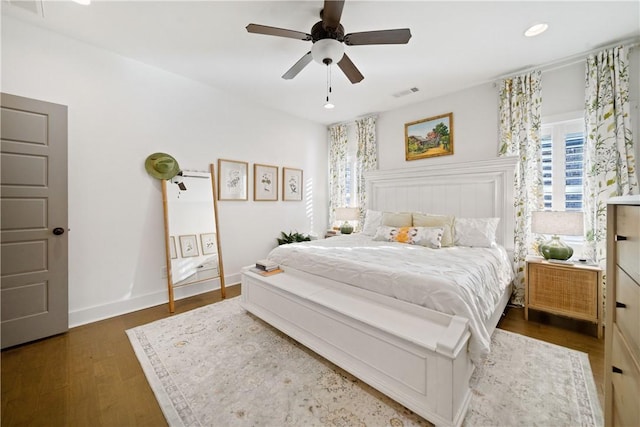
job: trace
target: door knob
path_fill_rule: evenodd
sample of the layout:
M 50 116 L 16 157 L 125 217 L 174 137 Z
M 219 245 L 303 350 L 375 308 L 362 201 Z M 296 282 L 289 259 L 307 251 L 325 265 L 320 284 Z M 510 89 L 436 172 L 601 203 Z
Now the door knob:
M 60 235 L 64 234 L 65 230 L 63 229 L 65 228 L 57 227 L 53 229 L 53 234 L 56 235 Z

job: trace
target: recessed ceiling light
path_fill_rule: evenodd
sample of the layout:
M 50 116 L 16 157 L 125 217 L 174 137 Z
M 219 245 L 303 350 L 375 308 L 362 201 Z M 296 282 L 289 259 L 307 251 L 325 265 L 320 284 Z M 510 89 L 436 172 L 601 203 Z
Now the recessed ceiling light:
M 335 107 L 333 103 L 328 102 L 324 104 L 324 108 L 327 109 L 333 109 Z
M 530 26 L 524 33 L 525 37 L 533 37 L 541 34 L 547 30 L 548 28 L 548 24 L 544 23 L 541 23 Z
M 91 0 L 72 0 L 75 2 L 81 5 L 89 5 L 91 2 Z

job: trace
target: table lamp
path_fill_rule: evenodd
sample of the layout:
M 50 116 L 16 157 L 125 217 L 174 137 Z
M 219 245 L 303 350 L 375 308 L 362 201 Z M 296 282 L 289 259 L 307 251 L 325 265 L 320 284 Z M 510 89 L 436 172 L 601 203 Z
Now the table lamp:
M 353 227 L 348 221 L 359 220 L 359 209 L 357 208 L 341 207 L 343 208 L 336 208 L 335 212 L 335 216 L 338 221 L 344 221 L 340 228 L 340 232 L 343 234 L 351 234 L 353 231 Z
M 579 236 L 583 235 L 583 213 L 572 211 L 536 211 L 532 213 L 532 233 L 551 235 L 551 239 L 539 245 L 539 252 L 546 260 L 568 260 L 573 254 L 573 249 L 560 239 L 558 235 L 571 236 Z

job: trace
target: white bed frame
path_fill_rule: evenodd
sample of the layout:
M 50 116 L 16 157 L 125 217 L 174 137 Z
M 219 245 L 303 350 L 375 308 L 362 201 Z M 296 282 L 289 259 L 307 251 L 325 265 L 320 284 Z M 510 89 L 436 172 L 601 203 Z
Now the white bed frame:
M 246 269 L 242 274 L 242 305 L 245 309 L 423 417 L 438 426 L 458 426 L 462 423 L 471 397 L 469 382 L 473 369 L 467 350 L 470 334 L 467 318 L 442 313 L 369 291 L 285 267 L 285 273 L 264 278 Z M 367 187 L 370 209 L 386 211 L 417 211 L 438 214 L 452 214 L 458 217 L 501 217 L 497 238 L 499 242 L 512 252 L 514 219 L 513 196 L 513 177 L 516 160 L 512 157 L 493 160 L 431 167 L 372 172 L 367 175 Z M 487 323 L 489 331 L 493 331 L 512 293 L 510 286 Z

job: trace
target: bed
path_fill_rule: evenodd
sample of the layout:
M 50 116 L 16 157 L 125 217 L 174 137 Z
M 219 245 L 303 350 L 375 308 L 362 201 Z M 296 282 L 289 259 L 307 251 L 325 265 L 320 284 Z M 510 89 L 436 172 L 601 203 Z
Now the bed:
M 355 235 L 327 239 L 306 245 L 291 245 L 290 249 L 276 248 L 270 255 L 283 267 L 284 273 L 265 277 L 246 269 L 242 275 L 242 307 L 436 425 L 457 426 L 462 423 L 470 400 L 469 380 L 475 365 L 489 349 L 488 341 L 509 299 L 511 287 L 506 275 L 481 273 L 479 282 L 500 281 L 499 290 L 494 290 L 489 302 L 461 303 L 462 309 L 449 302 L 417 303 L 391 281 L 410 284 L 422 274 L 433 275 L 418 268 L 415 272 L 406 266 L 422 262 L 412 256 L 430 252 L 405 244 L 374 241 L 371 236 Z M 434 167 L 371 172 L 367 175 L 368 209 L 382 212 L 423 212 L 452 215 L 458 218 L 500 218 L 495 235 L 499 246 L 471 254 L 463 248 L 432 249 L 446 258 L 440 265 L 455 256 L 477 260 L 468 265 L 479 263 L 481 259 L 510 260 L 513 248 L 513 178 L 515 158 L 500 159 Z M 400 257 L 408 264 L 398 271 L 388 271 L 384 261 L 389 255 L 376 253 L 383 246 L 392 251 L 402 248 L 408 250 Z M 444 287 L 445 280 L 441 277 L 434 281 L 431 290 L 417 296 L 424 301 L 433 289 Z M 348 260 L 336 253 L 356 250 L 364 259 Z M 293 256 L 291 252 L 304 252 L 307 257 Z M 353 262 L 362 264 L 354 274 Z M 312 245 L 317 252 L 305 253 Z M 442 276 L 453 276 L 455 268 Z M 472 311 L 479 311 L 483 314 L 477 317 Z M 464 290 L 467 295 L 476 291 Z

